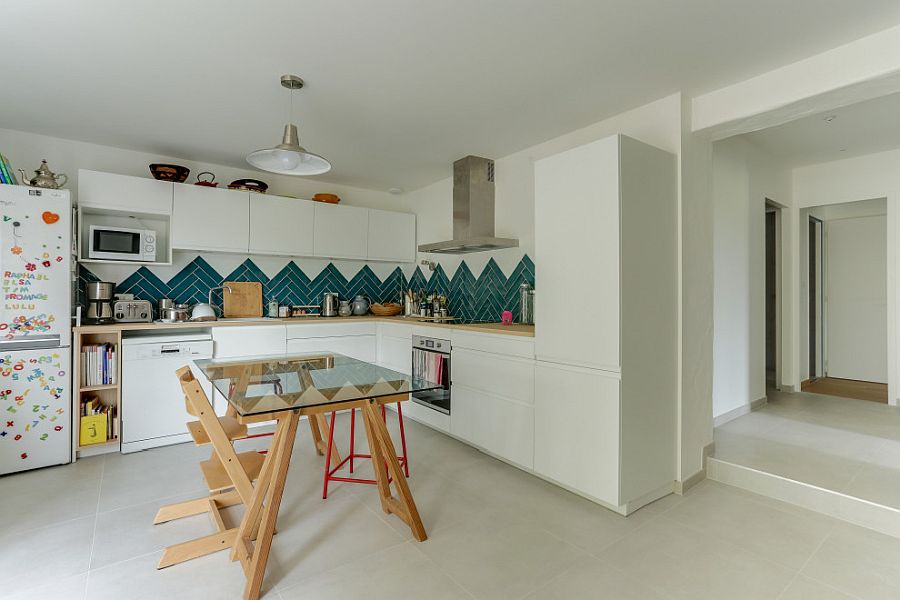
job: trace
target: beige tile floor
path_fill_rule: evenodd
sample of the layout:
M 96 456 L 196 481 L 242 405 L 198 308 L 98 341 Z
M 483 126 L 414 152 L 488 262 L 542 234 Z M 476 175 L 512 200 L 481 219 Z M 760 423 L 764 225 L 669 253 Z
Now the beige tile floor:
M 554 599 L 595 598 L 632 600 L 701 599 L 868 599 L 900 597 L 900 541 L 711 481 L 701 483 L 683 497 L 669 496 L 625 518 L 488 457 L 447 437 L 407 421 L 413 474 L 410 481 L 430 537 L 425 543 L 415 543 L 400 522 L 381 513 L 373 487 L 336 483 L 328 500 L 320 499 L 322 461 L 314 455 L 307 430 L 300 429 L 265 587 L 265 597 L 277 600 L 366 598 L 371 599 Z M 222 553 L 159 571 L 154 569 L 163 546 L 209 532 L 205 515 L 153 527 L 150 520 L 160 504 L 204 493 L 196 463 L 208 450 L 182 445 L 125 456 L 115 455 L 82 460 L 73 465 L 0 478 L 0 494 L 7 508 L 0 513 L 0 596 L 19 599 L 239 599 L 244 581 L 239 566 Z M 339 420 L 338 431 L 346 431 L 345 419 Z
M 806 393 L 784 393 L 769 390 L 769 403 L 759 410 L 741 417 L 715 429 L 715 458 L 800 481 L 894 508 L 900 509 L 900 408 L 872 402 Z

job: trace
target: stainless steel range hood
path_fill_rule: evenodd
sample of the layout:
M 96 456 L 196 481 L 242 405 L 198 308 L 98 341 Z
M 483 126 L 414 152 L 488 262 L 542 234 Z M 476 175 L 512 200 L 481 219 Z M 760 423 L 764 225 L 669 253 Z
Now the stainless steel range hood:
M 519 243 L 517 239 L 495 237 L 494 161 L 488 159 L 471 155 L 453 162 L 453 240 L 420 245 L 417 249 L 421 252 L 447 254 L 462 254 L 507 248 L 518 247 Z

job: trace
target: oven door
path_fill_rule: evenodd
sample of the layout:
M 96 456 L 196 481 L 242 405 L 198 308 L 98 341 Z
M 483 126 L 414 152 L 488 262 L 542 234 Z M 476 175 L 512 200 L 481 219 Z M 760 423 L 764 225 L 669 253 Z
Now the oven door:
M 90 226 L 89 258 L 96 259 L 119 260 L 140 260 L 142 256 L 142 232 L 123 228 L 95 226 Z
M 420 348 L 412 348 L 412 376 L 441 384 L 441 388 L 431 390 L 412 392 L 411 397 L 412 401 L 447 415 L 451 413 L 451 354 Z

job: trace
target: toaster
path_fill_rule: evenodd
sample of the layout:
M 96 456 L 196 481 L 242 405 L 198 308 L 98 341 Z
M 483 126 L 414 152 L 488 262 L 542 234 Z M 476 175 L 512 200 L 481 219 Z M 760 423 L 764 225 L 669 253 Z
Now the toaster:
M 113 303 L 113 317 L 114 321 L 127 323 L 146 322 L 152 322 L 153 318 L 152 307 L 151 302 L 146 300 L 118 300 Z

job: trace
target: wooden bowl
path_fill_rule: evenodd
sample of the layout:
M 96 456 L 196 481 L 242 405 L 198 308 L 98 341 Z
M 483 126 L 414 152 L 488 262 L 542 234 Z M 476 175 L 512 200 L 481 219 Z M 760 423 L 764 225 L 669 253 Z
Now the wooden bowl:
M 333 204 L 336 204 L 340 202 L 340 199 L 338 195 L 327 193 L 317 193 L 312 198 L 314 201 Z
M 155 179 L 163 181 L 168 181 L 180 183 L 184 182 L 187 178 L 190 172 L 188 168 L 183 166 L 171 164 L 150 164 L 149 167 L 151 173 Z
M 370 311 L 377 316 L 389 317 L 399 315 L 402 311 L 402 305 L 395 303 L 391 303 L 379 304 L 378 303 L 370 305 Z

